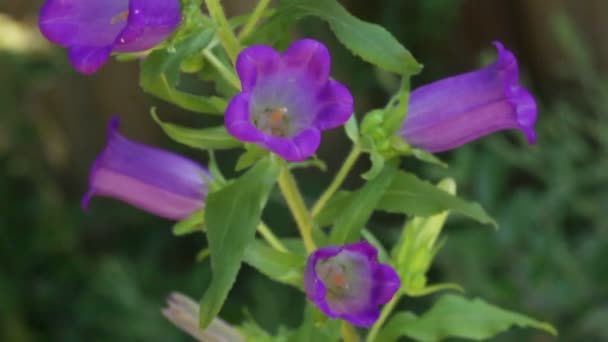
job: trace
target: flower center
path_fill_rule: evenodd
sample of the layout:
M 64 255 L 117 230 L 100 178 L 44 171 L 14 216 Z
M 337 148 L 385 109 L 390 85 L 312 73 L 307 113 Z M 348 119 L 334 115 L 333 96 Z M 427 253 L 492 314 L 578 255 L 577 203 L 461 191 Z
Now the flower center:
M 128 19 L 129 14 L 129 10 L 126 10 L 118 14 L 111 19 L 111 23 L 112 25 Z
M 253 120 L 256 127 L 260 130 L 271 135 L 276 136 L 284 137 L 289 136 L 289 124 L 288 109 L 285 107 L 280 107 L 276 108 L 266 108 L 260 113 L 254 116 Z
M 330 258 L 317 264 L 316 270 L 319 277 L 323 282 L 327 290 L 327 295 L 330 297 L 342 297 L 347 293 L 350 288 L 346 265 L 342 264 L 338 259 L 336 263 L 335 258 Z

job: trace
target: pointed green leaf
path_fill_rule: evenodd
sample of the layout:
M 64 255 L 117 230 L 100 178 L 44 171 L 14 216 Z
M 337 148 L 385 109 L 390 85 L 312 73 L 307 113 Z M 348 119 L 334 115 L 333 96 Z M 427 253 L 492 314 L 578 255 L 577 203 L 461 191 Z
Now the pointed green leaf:
M 176 44 L 174 48 L 157 50 L 152 52 L 142 63 L 139 82 L 144 91 L 176 105 L 182 108 L 195 112 L 217 114 L 223 114 L 227 104 L 225 100 L 221 98 L 213 96 L 200 96 L 185 92 L 177 89 L 179 80 L 181 62 L 192 55 L 197 54 L 211 42 L 214 36 L 214 30 L 209 28 L 201 31 L 197 30 L 187 36 L 182 40 Z
M 414 157 L 422 161 L 440 166 L 444 168 L 448 168 L 448 164 L 438 158 L 433 154 L 424 150 L 413 148 L 415 149 L 411 149 L 411 152 Z
M 496 222 L 485 211 L 478 203 L 472 202 L 468 202 L 456 196 L 450 194 L 436 187 L 430 183 L 420 179 L 413 174 L 405 172 L 399 172 L 394 179 L 391 185 L 377 205 L 378 209 L 394 213 L 403 213 L 416 216 L 427 216 L 435 214 L 445 210 L 451 210 L 474 219 L 482 223 L 490 224 L 497 226 Z
M 513 326 L 536 328 L 557 336 L 555 328 L 547 323 L 538 321 L 521 314 L 499 308 L 479 299 L 469 300 L 459 295 L 443 295 L 429 311 L 419 317 L 407 312 L 398 313 L 390 320 L 378 337 L 376 341 L 395 341 L 401 336 L 406 336 L 421 341 L 438 341 L 450 337 L 478 340 L 485 340 L 507 330 Z
M 278 282 L 288 284 L 296 287 L 301 288 L 303 283 L 303 272 L 306 261 L 306 257 L 288 252 L 280 252 L 270 247 L 259 241 L 253 241 L 246 249 L 243 261 L 270 278 Z
M 237 276 L 246 248 L 254 238 L 256 228 L 270 192 L 274 185 L 280 170 L 280 166 L 269 159 L 264 159 L 242 176 L 232 183 L 221 189 L 208 195 L 205 211 L 205 221 L 210 252 L 213 275 L 211 283 L 200 302 L 200 327 L 207 327 L 220 310 Z
M 238 158 L 235 168 L 236 171 L 240 171 L 245 169 L 249 167 L 263 157 L 270 153 L 266 150 L 261 148 L 253 144 L 245 144 L 246 151 Z
M 345 124 L 344 127 L 346 134 L 351 141 L 355 144 L 357 144 L 359 140 L 359 132 L 357 120 L 355 115 L 353 114 Z
M 391 163 L 387 163 L 381 173 L 374 180 L 369 181 L 353 194 L 344 209 L 337 218 L 330 234 L 330 244 L 341 244 L 353 242 L 359 239 L 361 230 L 362 230 L 373 212 L 377 203 L 387 190 L 392 180 L 397 172 L 397 166 Z
M 353 16 L 336 0 L 282 0 L 275 14 L 258 30 L 257 34 L 268 36 L 276 30 L 284 30 L 285 25 L 307 16 L 314 16 L 326 21 L 341 43 L 345 45 L 350 51 L 362 59 L 383 69 L 404 75 L 411 75 L 419 72 L 422 67 L 414 58 L 409 51 L 405 49 L 393 35 L 381 26 L 363 21 Z
M 204 225 L 204 208 L 195 212 L 188 217 L 176 223 L 173 227 L 172 231 L 174 235 L 179 236 L 185 235 L 190 233 L 203 231 Z
M 204 150 L 212 150 L 236 148 L 242 146 L 242 143 L 231 136 L 226 130 L 224 126 L 196 129 L 181 126 L 161 121 L 153 107 L 151 114 L 154 120 L 170 138 L 178 142 L 191 147 Z
M 465 215 L 482 223 L 498 226 L 494 219 L 490 217 L 478 203 L 467 201 L 439 189 L 425 181 L 421 180 L 411 173 L 398 172 L 388 189 L 376 205 L 376 210 L 381 210 L 393 213 L 400 213 L 422 217 L 427 217 L 448 210 Z M 341 191 L 335 194 L 315 220 L 321 226 L 326 226 L 335 221 L 351 200 L 352 192 Z

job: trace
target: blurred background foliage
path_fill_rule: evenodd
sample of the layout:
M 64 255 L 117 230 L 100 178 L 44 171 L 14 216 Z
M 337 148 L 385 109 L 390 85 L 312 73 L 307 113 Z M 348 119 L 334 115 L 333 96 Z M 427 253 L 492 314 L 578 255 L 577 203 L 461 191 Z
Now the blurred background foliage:
M 576 1 L 562 0 L 384 0 L 378 1 L 350 0 L 341 2 L 358 17 L 386 26 L 426 67 L 413 81 L 414 86 L 475 68 L 494 57 L 490 41 L 500 39 L 519 56 L 522 78 L 539 99 L 538 144 L 527 147 L 517 132 L 499 133 L 440 157 L 451 164 L 449 169 L 425 166 L 407 159 L 403 167 L 418 170 L 434 181 L 447 174 L 457 179 L 462 196 L 479 201 L 500 223 L 499 231 L 456 217 L 450 220 L 445 231 L 448 241 L 431 272 L 431 280 L 461 283 L 469 295 L 483 297 L 489 302 L 553 323 L 560 331 L 559 341 L 599 341 L 608 339 L 608 235 L 608 84 L 605 77 L 608 66 L 608 46 L 602 32 L 608 13 L 608 3 L 601 0 Z M 36 31 L 36 15 L 42 1 L 0 1 L 0 341 L 165 341 L 190 340 L 160 316 L 165 296 L 174 289 L 198 298 L 209 280 L 208 261 L 196 261 L 197 252 L 206 245 L 204 236 L 172 237 L 171 222 L 147 215 L 116 201 L 96 199 L 87 213 L 81 212 L 78 199 L 85 190 L 89 166 L 104 143 L 106 121 L 112 113 L 121 113 L 124 131 L 130 138 L 176 150 L 204 162 L 205 156 L 171 142 L 151 120 L 147 108 L 155 103 L 168 119 L 197 126 L 206 122 L 200 115 L 186 113 L 145 96 L 137 87 L 137 63 L 110 63 L 94 76 L 84 78 L 71 70 L 64 51 L 45 42 Z M 221 315 L 235 324 L 249 318 L 273 332 L 279 322 L 293 328 L 302 317 L 303 297 L 294 290 L 271 282 L 245 266 Z M 334 58 L 334 76 L 353 88 L 358 114 L 385 103 L 394 84 L 390 76 L 379 73 L 343 49 L 320 20 L 304 20 L 293 34 L 317 37 L 329 43 Z M 348 145 L 341 130 L 328 133 L 320 155 L 331 167 L 327 174 L 316 170 L 298 171 L 308 196 L 318 195 L 345 154 Z M 375 215 L 371 227 L 384 243 L 391 244 L 399 228 L 399 219 L 388 215 Z M 284 235 L 295 233 L 288 214 L 277 200 L 267 210 L 268 221 Z M 551 340 L 550 336 L 534 331 L 515 330 L 500 336 L 496 340 Z M 253 6 L 254 0 L 225 0 L 229 13 L 240 14 Z M 429 299 L 405 301 L 402 305 L 416 311 L 427 307 Z M 356 174 L 349 179 L 348 187 L 361 183 Z M 224 162 L 234 163 L 235 154 L 223 154 Z M 358 165 L 360 172 L 368 168 L 364 159 Z

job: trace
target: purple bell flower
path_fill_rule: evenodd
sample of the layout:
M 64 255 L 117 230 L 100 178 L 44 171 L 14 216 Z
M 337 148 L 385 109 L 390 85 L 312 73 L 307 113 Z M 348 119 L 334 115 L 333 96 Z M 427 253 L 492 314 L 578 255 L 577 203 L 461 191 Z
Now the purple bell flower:
M 284 53 L 280 54 L 269 46 L 257 45 L 245 49 L 239 54 L 236 64 L 236 68 L 243 90 L 232 99 L 225 113 L 225 122 L 228 132 L 241 141 L 254 143 L 277 154 L 288 161 L 302 161 L 314 154 L 320 143 L 322 130 L 330 129 L 343 125 L 353 113 L 353 99 L 349 90 L 339 82 L 329 79 L 330 71 L 330 56 L 326 47 L 320 42 L 310 39 L 295 41 Z
M 399 289 L 401 285 L 399 277 L 395 270 L 389 265 L 377 263 L 377 250 L 367 242 L 362 241 L 356 243 L 340 246 L 329 246 L 318 249 L 309 256 L 304 275 L 304 283 L 307 296 L 315 305 L 331 318 L 341 318 L 357 326 L 370 327 L 380 316 L 379 305 L 388 302 Z
M 155 215 L 173 220 L 179 220 L 184 219 L 203 207 L 208 191 L 207 180 L 210 176 L 205 168 L 190 160 L 173 153 L 136 143 L 127 139 L 119 133 L 119 117 L 113 117 L 109 124 L 107 145 L 97 158 L 92 167 L 89 177 L 89 189 L 82 199 L 82 207 L 86 210 L 90 200 L 94 195 L 116 198 Z
M 181 20 L 181 8 L 179 0 L 47 0 L 41 8 L 39 20 L 39 26 L 42 33 L 49 41 L 68 48 L 70 61 L 76 70 L 84 74 L 91 74 L 97 71 L 106 61 L 112 52 L 137 52 L 147 50 L 157 45 L 171 35 Z
M 537 118 L 537 108 L 535 100 L 529 92 L 519 84 L 517 60 L 511 51 L 505 49 L 500 42 L 493 42 L 498 51 L 497 61 L 479 70 L 443 79 L 416 89 L 410 95 L 407 116 L 400 130 L 400 135 L 411 145 L 433 152 L 440 152 L 453 149 L 481 137 L 499 130 L 517 128 L 522 130 L 530 144 L 535 142 L 534 124 Z

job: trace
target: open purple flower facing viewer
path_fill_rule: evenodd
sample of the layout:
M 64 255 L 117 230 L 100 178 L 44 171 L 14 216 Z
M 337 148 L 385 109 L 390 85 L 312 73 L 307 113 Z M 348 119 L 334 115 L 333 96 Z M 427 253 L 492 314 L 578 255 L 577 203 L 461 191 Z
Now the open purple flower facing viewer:
M 453 149 L 481 137 L 499 130 L 518 128 L 524 133 L 530 144 L 535 142 L 534 124 L 537 118 L 537 108 L 535 100 L 529 92 L 519 84 L 519 73 L 517 61 L 512 52 L 504 48 L 500 42 L 493 42 L 499 54 L 495 62 L 479 70 L 446 78 L 415 89 L 410 96 L 407 115 L 399 134 L 411 145 L 433 152 L 440 152 Z
M 113 117 L 109 124 L 107 145 L 94 162 L 89 177 L 89 189 L 82 199 L 82 209 L 87 209 L 90 199 L 95 195 L 116 198 L 155 215 L 173 220 L 180 220 L 186 218 L 199 209 L 203 208 L 209 187 L 207 181 L 210 177 L 206 169 L 194 162 L 176 154 L 130 141 L 119 133 L 119 117 Z
M 113 51 L 120 52 L 137 52 L 147 50 L 157 45 L 170 36 L 181 21 L 181 8 L 179 0 L 47 0 L 41 8 L 39 20 L 40 31 L 50 41 L 69 49 L 69 60 L 76 70 L 84 74 L 91 74 L 97 71 L 107 60 Z
M 254 143 L 277 154 L 287 161 L 302 161 L 313 155 L 319 146 L 321 138 L 321 131 L 341 126 L 349 119 L 353 111 L 353 99 L 349 90 L 337 81 L 330 79 L 330 56 L 326 47 L 320 42 L 310 39 L 295 41 L 282 55 L 269 46 L 257 45 L 245 49 L 239 54 L 236 64 L 236 68 L 243 90 L 232 99 L 225 113 L 225 124 L 228 132 L 241 141 Z
M 304 275 L 304 283 L 307 296 L 318 308 L 331 318 L 338 318 L 346 320 L 357 326 L 370 327 L 380 316 L 379 305 L 387 303 L 399 289 L 401 285 L 399 277 L 395 270 L 389 265 L 379 263 L 377 259 L 377 250 L 367 242 L 362 241 L 356 243 L 340 246 L 329 246 L 318 249 L 309 256 Z

